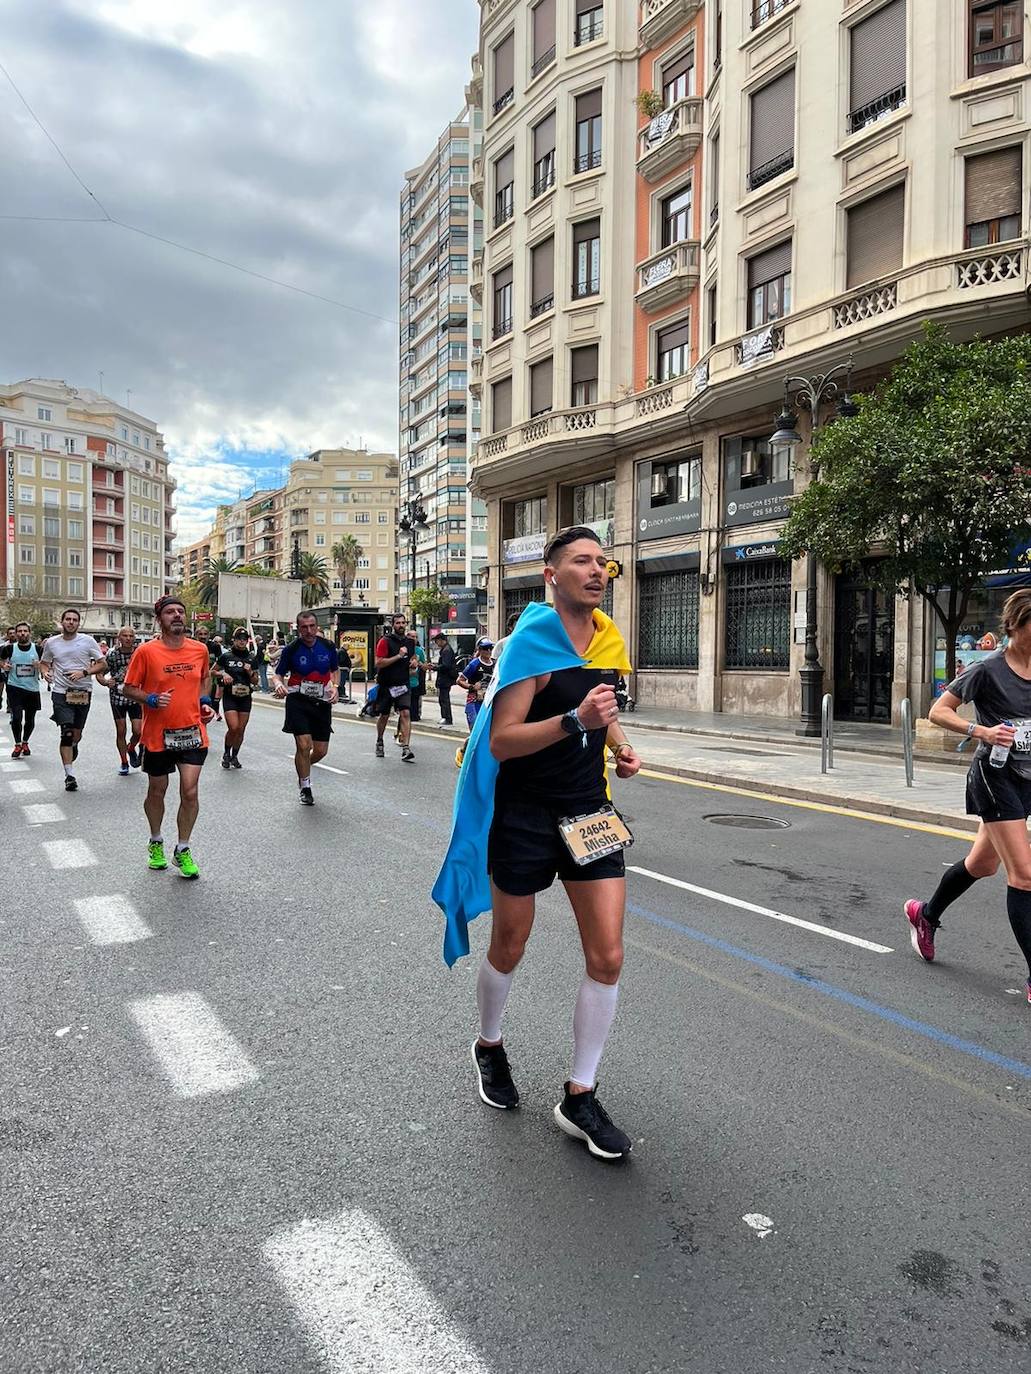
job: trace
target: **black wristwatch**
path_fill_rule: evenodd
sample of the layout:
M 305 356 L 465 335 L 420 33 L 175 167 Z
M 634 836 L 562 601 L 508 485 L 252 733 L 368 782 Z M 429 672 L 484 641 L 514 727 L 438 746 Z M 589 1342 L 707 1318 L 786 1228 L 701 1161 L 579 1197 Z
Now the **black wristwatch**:
M 573 708 L 561 717 L 561 727 L 568 734 L 575 737 L 579 737 L 582 745 L 586 748 L 587 738 L 587 730 L 578 717 L 577 709 Z

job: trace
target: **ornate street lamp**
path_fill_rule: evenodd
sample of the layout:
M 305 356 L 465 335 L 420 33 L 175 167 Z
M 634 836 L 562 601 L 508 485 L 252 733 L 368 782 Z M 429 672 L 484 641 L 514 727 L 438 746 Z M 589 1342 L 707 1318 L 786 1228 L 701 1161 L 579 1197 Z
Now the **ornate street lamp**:
M 810 412 L 810 467 L 811 481 L 819 480 L 818 462 L 812 456 L 812 444 L 823 422 L 821 410 L 827 403 L 837 401 L 837 416 L 850 419 L 859 412 L 849 393 L 853 364 L 851 358 L 846 362 L 812 378 L 788 377 L 784 385 L 784 407 L 776 422 L 776 431 L 770 438 L 771 445 L 786 446 L 793 449 L 803 442 L 798 431 L 798 409 L 803 408 Z M 810 551 L 807 556 L 804 663 L 800 670 L 801 688 L 801 707 L 799 736 L 820 737 L 824 670 L 819 658 L 817 639 L 817 560 Z
M 426 512 L 417 496 L 406 500 L 403 505 L 401 517 L 398 524 L 398 532 L 409 539 L 410 557 L 410 587 L 413 591 L 416 586 L 416 575 L 417 544 L 419 532 L 429 529 Z M 413 612 L 413 629 L 415 629 L 415 617 Z

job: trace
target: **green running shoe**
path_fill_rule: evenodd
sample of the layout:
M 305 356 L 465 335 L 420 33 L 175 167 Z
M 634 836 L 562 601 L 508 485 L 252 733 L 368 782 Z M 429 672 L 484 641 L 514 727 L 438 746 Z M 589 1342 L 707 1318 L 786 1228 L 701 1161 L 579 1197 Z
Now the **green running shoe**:
M 189 847 L 174 851 L 173 862 L 179 870 L 182 877 L 186 879 L 196 879 L 200 876 L 198 867 L 193 859 Z
M 162 841 L 151 841 L 148 847 L 149 852 L 148 865 L 149 869 L 156 871 L 162 871 L 167 869 L 168 865 Z

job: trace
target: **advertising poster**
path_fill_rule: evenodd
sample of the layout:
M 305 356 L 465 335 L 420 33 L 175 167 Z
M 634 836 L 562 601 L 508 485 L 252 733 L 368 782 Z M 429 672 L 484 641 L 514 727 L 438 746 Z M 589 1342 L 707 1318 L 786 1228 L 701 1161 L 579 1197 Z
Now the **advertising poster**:
M 1007 640 L 990 631 L 979 633 L 963 630 L 956 637 L 956 675 L 961 675 L 965 669 L 995 653 L 998 649 L 1006 646 Z M 934 696 L 939 697 L 948 685 L 946 666 L 946 649 L 944 637 L 939 637 L 936 641 L 934 664 Z
M 338 636 L 338 647 L 346 648 L 352 661 L 352 671 L 368 672 L 368 636 L 366 632 L 361 630 L 341 631 Z

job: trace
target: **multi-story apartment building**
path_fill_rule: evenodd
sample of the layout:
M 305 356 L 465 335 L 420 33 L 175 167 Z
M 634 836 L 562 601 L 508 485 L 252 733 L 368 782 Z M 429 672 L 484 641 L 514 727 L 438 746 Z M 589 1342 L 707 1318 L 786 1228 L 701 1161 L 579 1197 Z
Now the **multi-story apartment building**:
M 467 485 L 470 444 L 479 430 L 479 404 L 469 405 L 468 360 L 481 346 L 478 306 L 469 295 L 470 261 L 482 238 L 482 215 L 469 196 L 470 169 L 479 149 L 481 121 L 480 113 L 467 108 L 446 128 L 423 163 L 406 173 L 401 202 L 399 460 L 399 501 L 402 512 L 419 504 L 426 513 L 426 528 L 399 534 L 398 604 L 405 602 L 411 586 L 413 543 L 417 581 L 434 581 L 443 586 L 468 585 L 471 566 L 479 567 L 486 558 L 486 512 L 481 503 L 473 503 Z
M 181 580 L 188 584 L 196 581 L 208 567 L 215 556 L 212 551 L 212 535 L 210 531 L 205 536 L 184 548 L 179 555 L 181 566 Z
M 177 562 L 172 550 L 175 482 L 169 475 L 164 442 L 154 422 L 92 390 L 49 379 L 32 379 L 0 387 L 0 441 L 5 461 L 5 537 L 0 564 L 0 584 L 8 594 L 30 596 L 48 604 L 69 603 L 81 608 L 84 628 L 106 635 L 124 623 L 141 627 L 148 621 L 154 601 L 177 580 Z
M 480 0 L 485 121 L 482 182 L 489 210 L 507 185 L 508 151 L 514 152 L 513 215 L 488 222 L 483 275 L 493 305 L 481 374 L 486 424 L 473 467 L 473 487 L 488 500 L 492 623 L 539 591 L 542 532 L 573 520 L 600 521 L 624 572 L 614 586 L 614 611 L 628 636 L 640 702 L 693 709 L 795 716 L 799 711 L 807 568 L 780 558 L 777 542 L 793 494 L 809 479 L 806 443 L 793 452 L 770 443 L 789 377 L 816 377 L 851 359 L 854 390 L 874 386 L 928 318 L 946 323 L 955 339 L 1028 328 L 1029 22 L 1020 4 L 959 0 L 643 0 L 639 7 L 607 0 Z M 926 706 L 938 634 L 918 605 L 879 594 L 863 572 L 818 572 L 817 643 L 839 716 L 886 721 L 905 695 Z M 535 253 L 554 220 L 556 253 L 568 251 L 550 303 Z M 583 304 L 577 293 L 597 263 L 600 300 Z M 551 103 L 556 121 L 554 177 L 547 160 Z M 971 623 L 993 611 L 988 590 Z M 626 54 L 633 54 L 638 80 L 630 90 Z M 619 219 L 636 204 L 636 232 Z M 637 250 L 629 263 L 618 234 Z
M 287 564 L 286 543 L 283 533 L 284 488 L 255 492 L 247 503 L 247 562 L 284 574 L 288 571 Z

